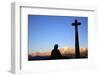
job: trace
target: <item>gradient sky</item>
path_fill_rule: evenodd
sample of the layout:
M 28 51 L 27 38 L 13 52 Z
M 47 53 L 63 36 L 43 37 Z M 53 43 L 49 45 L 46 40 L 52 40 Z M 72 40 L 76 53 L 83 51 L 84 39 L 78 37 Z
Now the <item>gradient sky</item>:
M 29 52 L 35 51 L 37 52 L 41 52 L 48 51 L 53 49 L 55 44 L 58 44 L 59 46 L 59 48 L 64 47 L 70 47 L 74 48 L 75 44 L 75 28 L 76 27 L 72 26 L 72 24 L 76 18 L 79 21 L 77 22 L 81 22 L 81 25 L 79 26 L 78 27 L 80 47 L 86 47 L 87 49 L 88 45 L 88 17 L 84 17 L 68 16 L 52 16 L 48 15 L 50 16 L 40 15 L 28 15 L 28 40 Z

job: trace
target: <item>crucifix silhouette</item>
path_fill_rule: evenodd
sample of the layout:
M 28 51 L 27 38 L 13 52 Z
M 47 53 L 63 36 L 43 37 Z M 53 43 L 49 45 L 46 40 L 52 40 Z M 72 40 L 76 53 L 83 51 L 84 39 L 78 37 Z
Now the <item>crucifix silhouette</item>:
M 79 44 L 78 31 L 78 26 L 82 24 L 76 20 L 78 19 L 75 19 L 75 22 L 71 24 L 73 25 L 71 26 L 75 26 L 75 56 L 76 58 L 80 58 L 80 51 Z

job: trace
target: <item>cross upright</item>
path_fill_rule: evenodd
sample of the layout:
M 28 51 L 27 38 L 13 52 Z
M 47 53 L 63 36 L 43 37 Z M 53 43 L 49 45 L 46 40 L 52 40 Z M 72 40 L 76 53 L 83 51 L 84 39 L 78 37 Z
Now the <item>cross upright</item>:
M 79 43 L 78 30 L 78 26 L 82 24 L 76 20 L 78 19 L 75 19 L 75 22 L 71 24 L 73 25 L 71 26 L 75 26 L 75 56 L 76 58 L 80 58 L 80 52 Z

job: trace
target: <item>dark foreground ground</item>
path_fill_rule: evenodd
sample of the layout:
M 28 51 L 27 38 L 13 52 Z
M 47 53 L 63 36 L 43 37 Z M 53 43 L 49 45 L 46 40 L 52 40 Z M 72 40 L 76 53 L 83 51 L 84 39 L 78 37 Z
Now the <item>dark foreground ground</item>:
M 50 56 L 37 56 L 31 57 L 33 56 L 28 56 L 28 60 L 30 61 L 37 60 L 52 60 L 65 59 L 77 59 L 88 58 L 87 56 L 81 56 L 80 58 L 70 57 L 64 57 L 64 56 L 60 58 L 53 58 Z

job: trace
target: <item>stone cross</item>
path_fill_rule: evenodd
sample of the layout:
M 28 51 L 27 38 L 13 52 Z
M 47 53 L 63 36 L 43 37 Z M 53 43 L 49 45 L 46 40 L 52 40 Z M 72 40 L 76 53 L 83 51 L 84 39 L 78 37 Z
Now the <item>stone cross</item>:
M 79 43 L 78 30 L 78 26 L 82 24 L 76 20 L 78 19 L 75 19 L 75 22 L 71 24 L 73 25 L 71 26 L 75 26 L 75 56 L 76 58 L 80 58 L 80 50 Z

